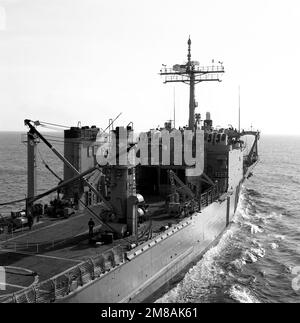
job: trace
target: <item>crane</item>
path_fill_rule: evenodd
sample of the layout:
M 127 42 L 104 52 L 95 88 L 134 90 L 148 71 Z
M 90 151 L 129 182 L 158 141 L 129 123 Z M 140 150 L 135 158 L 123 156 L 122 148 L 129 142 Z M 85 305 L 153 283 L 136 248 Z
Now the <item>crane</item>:
M 24 119 L 24 124 L 29 127 L 30 131 L 30 133 L 39 137 L 53 152 L 59 159 L 63 161 L 63 163 L 77 174 L 80 175 L 79 171 L 60 153 L 57 150 L 37 129 L 31 124 L 32 121 L 28 119 Z M 92 185 L 83 177 L 82 178 L 89 188 L 102 200 L 104 204 L 109 210 L 113 210 L 112 206 L 96 188 Z

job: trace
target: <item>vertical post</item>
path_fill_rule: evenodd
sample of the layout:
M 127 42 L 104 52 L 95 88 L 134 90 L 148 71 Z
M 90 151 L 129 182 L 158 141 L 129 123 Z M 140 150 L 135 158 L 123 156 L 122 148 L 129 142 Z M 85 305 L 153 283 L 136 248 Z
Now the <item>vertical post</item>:
M 138 199 L 137 199 L 136 195 L 133 195 L 129 197 L 127 201 L 127 224 L 128 228 L 127 229 L 129 233 L 133 236 L 137 238 L 138 234 L 137 210 Z
M 235 204 L 235 211 L 234 209 L 235 213 L 238 205 L 238 204 L 240 192 L 240 182 L 236 189 Z
M 32 198 L 36 196 L 37 180 L 37 176 L 36 167 L 37 167 L 36 163 L 36 159 L 37 141 L 34 137 L 30 130 L 27 134 L 27 198 Z
M 193 72 L 191 70 L 190 75 L 190 89 L 189 108 L 189 128 L 190 130 L 194 130 L 195 108 L 195 76 Z
M 173 111 L 174 127 L 175 129 L 176 127 L 176 111 L 175 96 L 175 86 L 173 89 L 173 98 L 174 102 Z
M 195 80 L 194 67 L 191 61 L 191 40 L 189 36 L 188 43 L 188 51 L 187 60 L 188 58 L 187 67 L 187 71 L 190 77 L 190 88 L 189 107 L 189 129 L 193 131 L 194 129 L 194 125 L 195 105 Z

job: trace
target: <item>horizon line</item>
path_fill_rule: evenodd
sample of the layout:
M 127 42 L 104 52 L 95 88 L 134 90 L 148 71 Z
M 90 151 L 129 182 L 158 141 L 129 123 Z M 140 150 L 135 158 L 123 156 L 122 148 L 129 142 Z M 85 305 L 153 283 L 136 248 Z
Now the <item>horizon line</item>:
M 264 133 L 260 132 L 261 136 L 300 136 L 300 133 Z M 0 130 L 0 133 L 26 133 L 29 131 L 23 130 L 25 131 L 19 130 Z M 45 131 L 41 130 L 41 132 L 62 132 L 65 130 L 53 130 L 49 129 Z

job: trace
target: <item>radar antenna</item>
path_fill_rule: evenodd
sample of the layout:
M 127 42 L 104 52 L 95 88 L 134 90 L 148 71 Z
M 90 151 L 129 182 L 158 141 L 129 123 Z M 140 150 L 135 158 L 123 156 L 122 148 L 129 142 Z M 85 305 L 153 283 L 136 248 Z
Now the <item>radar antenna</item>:
M 196 105 L 195 98 L 195 84 L 202 82 L 213 81 L 217 81 L 221 82 L 219 75 L 220 73 L 224 73 L 223 63 L 219 62 L 219 65 L 205 66 L 199 66 L 199 62 L 191 60 L 191 40 L 189 36 L 188 43 L 188 48 L 187 61 L 184 65 L 176 64 L 172 68 L 168 68 L 165 64 L 160 71 L 160 75 L 165 76 L 165 80 L 164 83 L 178 82 L 182 82 L 190 85 L 189 110 L 189 129 L 194 130 L 195 126 L 195 109 Z

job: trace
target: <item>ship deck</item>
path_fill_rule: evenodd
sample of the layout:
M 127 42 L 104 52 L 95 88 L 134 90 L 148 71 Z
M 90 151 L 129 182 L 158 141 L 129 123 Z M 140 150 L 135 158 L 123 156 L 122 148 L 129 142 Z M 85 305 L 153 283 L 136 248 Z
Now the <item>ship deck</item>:
M 0 278 L 0 297 L 16 292 L 31 285 L 36 279 L 41 282 L 65 271 L 81 263 L 88 258 L 101 254 L 117 245 L 127 248 L 129 244 L 135 242 L 131 237 L 116 240 L 111 244 L 103 245 L 97 244 L 93 245 L 89 244 L 88 233 L 88 223 L 90 215 L 86 209 L 85 211 L 79 211 L 73 216 L 67 219 L 57 219 L 41 218 L 40 223 L 35 224 L 31 231 L 27 228 L 20 230 L 12 235 L 4 234 L 0 235 L 0 265 L 7 268 L 14 267 L 13 270 L 6 270 L 5 284 Z M 160 232 L 160 228 L 165 225 L 178 222 L 179 218 L 171 218 L 166 214 L 163 213 L 164 202 L 154 201 L 149 208 L 153 211 L 152 224 L 153 237 Z M 20 271 L 23 269 L 35 272 L 38 276 L 29 275 L 21 272 L 16 273 L 16 269 Z M 96 224 L 95 231 L 99 231 L 101 227 L 100 221 L 94 220 Z M 147 227 L 150 222 L 146 221 L 142 224 L 142 229 Z M 97 211 L 97 207 L 94 207 L 94 211 Z

